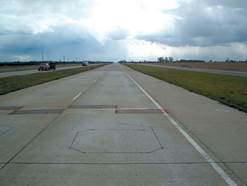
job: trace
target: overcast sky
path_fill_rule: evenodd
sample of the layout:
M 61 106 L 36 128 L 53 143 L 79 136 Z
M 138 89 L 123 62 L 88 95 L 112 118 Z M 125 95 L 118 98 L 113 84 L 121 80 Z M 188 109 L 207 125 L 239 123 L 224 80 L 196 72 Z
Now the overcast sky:
M 178 59 L 185 58 L 189 59 L 224 60 L 228 57 L 234 59 L 247 59 L 247 0 L 48 0 L 0 0 L 0 61 L 9 60 L 41 60 L 41 52 L 44 52 L 46 59 L 61 60 L 64 56 L 68 59 L 72 60 L 76 59 L 91 60 L 106 60 L 117 61 L 122 59 L 131 60 L 155 60 L 160 56 L 172 56 Z

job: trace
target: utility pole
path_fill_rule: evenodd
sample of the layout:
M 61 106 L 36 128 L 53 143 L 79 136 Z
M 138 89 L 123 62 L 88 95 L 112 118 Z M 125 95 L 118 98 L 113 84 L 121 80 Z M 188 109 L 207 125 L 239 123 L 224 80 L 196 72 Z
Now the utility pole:
M 42 50 L 41 54 L 42 62 L 44 62 L 44 52 Z

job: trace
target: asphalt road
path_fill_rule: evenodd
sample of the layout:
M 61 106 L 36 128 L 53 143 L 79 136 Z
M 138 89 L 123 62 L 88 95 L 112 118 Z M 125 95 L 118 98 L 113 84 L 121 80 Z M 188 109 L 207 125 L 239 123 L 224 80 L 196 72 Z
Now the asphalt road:
M 172 69 L 183 70 L 189 71 L 202 72 L 217 74 L 230 75 L 234 76 L 238 76 L 247 77 L 247 72 L 234 71 L 226 70 L 209 69 L 197 68 L 184 67 L 174 66 L 163 65 L 153 64 L 140 64 L 143 65 L 152 66 L 156 66 L 164 68 Z
M 36 68 L 35 70 L 28 70 L 18 71 L 6 72 L 0 73 L 0 78 L 5 77 L 16 76 L 25 75 L 37 73 L 41 72 L 40 70 L 39 72 Z M 69 69 L 81 67 L 82 66 L 77 65 L 79 66 L 73 66 L 63 67 L 59 67 L 56 69 L 57 71 L 67 69 Z M 43 73 L 50 72 L 48 71 L 42 71 L 42 72 Z
M 185 90 L 116 64 L 102 67 L 97 69 L 73 76 L 8 94 L 0 97 L 0 185 L 98 185 L 131 185 L 135 186 L 142 185 L 183 185 L 187 186 L 210 185 L 243 185 L 247 183 L 247 150 L 246 146 L 247 136 L 247 118 L 246 114 Z

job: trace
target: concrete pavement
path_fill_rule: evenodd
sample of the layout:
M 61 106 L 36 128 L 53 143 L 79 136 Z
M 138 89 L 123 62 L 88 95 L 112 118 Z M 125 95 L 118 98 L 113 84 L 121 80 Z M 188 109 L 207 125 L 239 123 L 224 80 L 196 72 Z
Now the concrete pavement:
M 187 116 L 179 115 L 181 111 L 178 107 L 179 103 L 175 104 L 171 103 L 166 105 L 164 101 L 174 97 L 186 94 L 191 95 L 181 88 L 169 88 L 170 85 L 119 65 L 109 65 L 91 71 L 26 89 L 0 97 L 0 185 L 146 185 L 227 185 L 226 177 L 222 177 L 215 169 L 191 144 L 171 122 L 171 121 L 155 103 L 141 88 L 137 86 L 136 81 L 167 110 L 168 108 L 171 115 L 183 119 L 183 125 Z M 227 178 L 238 184 L 246 184 L 245 173 L 238 168 L 239 172 L 235 171 L 233 166 L 226 166 L 227 162 L 238 160 L 241 168 L 245 170 L 246 154 L 245 147 L 237 148 L 231 145 L 243 145 L 241 141 L 247 139 L 243 135 L 247 126 L 239 121 L 246 122 L 246 115 L 234 110 L 230 109 L 235 125 L 218 125 L 216 130 L 227 131 L 235 129 L 239 132 L 240 140 L 232 132 L 233 141 L 227 140 L 223 134 L 223 141 L 217 142 L 216 134 L 220 140 L 220 135 L 212 132 L 211 128 L 213 124 L 203 120 L 197 127 L 195 123 L 200 120 L 199 115 L 193 123 L 187 123 L 187 127 L 196 128 L 199 132 L 192 135 L 196 143 L 200 145 L 204 144 L 205 151 L 216 161 L 215 153 L 225 162 L 215 162 L 226 174 Z M 224 145 L 228 145 L 227 154 L 232 150 L 238 150 L 235 156 L 233 152 L 223 157 Z M 209 105 L 215 102 L 199 96 L 201 100 Z M 225 105 L 218 108 L 224 116 Z M 185 109 L 184 115 L 189 114 Z M 184 131 L 191 132 L 189 128 Z M 169 94 L 174 91 L 174 96 Z M 235 113 L 239 118 L 235 118 Z
M 245 143 L 247 140 L 246 131 L 247 133 L 247 114 L 230 107 L 224 105 L 208 98 L 188 91 L 182 88 L 176 86 L 140 73 L 127 68 L 128 71 L 133 77 L 137 81 L 151 94 L 153 98 L 159 102 L 169 113 L 174 118 L 188 131 L 193 138 L 198 140 L 198 143 L 206 149 L 210 156 L 215 158 L 217 162 L 222 162 L 231 174 L 241 179 L 246 185 L 247 181 L 247 147 Z

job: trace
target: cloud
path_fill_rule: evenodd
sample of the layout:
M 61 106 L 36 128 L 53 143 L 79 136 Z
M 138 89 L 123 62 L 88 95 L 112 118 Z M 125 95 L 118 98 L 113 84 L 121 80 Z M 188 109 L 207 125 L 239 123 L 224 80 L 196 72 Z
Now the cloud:
M 186 59 L 219 60 L 224 60 L 230 57 L 237 59 L 246 59 L 247 57 L 246 53 L 247 49 L 247 43 L 232 43 L 228 45 L 203 46 L 188 46 L 190 45 L 182 46 L 174 46 L 142 40 L 132 40 L 128 42 L 128 55 L 131 59 L 138 60 L 146 60 L 148 59 L 152 60 L 156 60 L 155 56 L 172 56 L 178 59 Z
M 121 29 L 117 29 L 117 30 L 110 32 L 107 36 L 107 38 L 109 38 L 113 40 L 123 40 L 127 38 L 128 38 L 129 33 L 128 30 Z
M 112 59 L 118 56 L 125 57 L 125 50 L 124 46 L 119 42 L 113 42 L 109 40 L 103 45 L 94 37 L 88 33 L 84 32 L 79 32 L 79 30 L 72 30 L 68 27 L 60 26 L 58 27 L 54 27 L 55 32 L 45 32 L 33 34 L 17 34 L 5 35 L 2 40 L 0 36 L 0 42 L 6 42 L 0 49 L 6 56 L 15 56 L 15 59 L 18 60 L 18 58 L 23 59 L 22 55 L 26 57 L 26 56 L 30 56 L 29 58 L 37 59 L 41 59 L 41 52 L 44 52 L 46 59 L 51 59 L 62 60 L 64 55 L 68 59 L 73 60 L 77 59 L 92 60 L 105 60 L 109 57 Z
M 124 0 L 81 0 L 67 1 L 63 0 L 59 1 L 55 0 L 12 0 L 10 1 L 0 0 L 0 60 L 35 59 L 40 59 L 40 53 L 44 50 L 48 59 L 62 59 L 64 55 L 71 59 L 112 60 L 129 59 L 155 59 L 159 56 L 165 56 L 169 55 L 179 58 L 224 59 L 227 57 L 239 59 L 247 59 L 246 47 L 247 39 L 247 2 L 244 0 L 221 0 L 217 1 L 213 0 Z
M 193 46 L 207 46 L 224 45 L 229 43 L 240 42 L 245 42 L 247 39 L 247 27 L 245 26 L 247 23 L 247 15 L 246 10 L 247 6 L 245 3 L 245 8 L 240 5 L 244 5 L 240 2 L 238 7 L 236 2 L 231 8 L 232 3 L 227 3 L 223 5 L 215 4 L 215 1 L 201 1 L 197 3 L 195 1 L 191 1 L 188 3 L 182 3 L 178 9 L 173 12 L 177 17 L 174 22 L 174 29 L 167 33 L 162 33 L 151 35 L 147 35 L 141 36 L 138 38 L 154 42 L 159 42 L 164 44 L 168 44 L 174 46 L 184 46 L 188 45 Z

